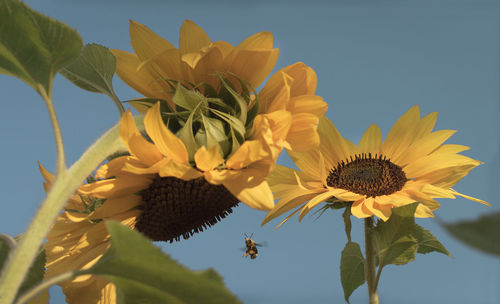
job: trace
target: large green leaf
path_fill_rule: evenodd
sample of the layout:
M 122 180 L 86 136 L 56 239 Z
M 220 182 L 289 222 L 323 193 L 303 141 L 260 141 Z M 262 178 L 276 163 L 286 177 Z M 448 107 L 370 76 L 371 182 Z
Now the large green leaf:
M 389 264 L 403 265 L 413 260 L 417 252 L 418 244 L 416 239 L 413 234 L 415 228 L 414 215 L 418 202 L 404 206 L 395 208 L 392 209 L 392 215 L 387 222 L 379 221 L 373 231 L 374 239 L 374 244 L 377 250 L 379 265 L 383 267 Z
M 444 254 L 450 256 L 450 254 L 447 250 L 436 238 L 431 232 L 416 224 L 415 223 L 415 228 L 413 234 L 417 241 L 418 245 L 417 253 L 426 254 L 432 252 L 439 252 Z
M 365 280 L 364 259 L 360 247 L 357 243 L 353 242 L 348 242 L 342 252 L 341 257 L 340 269 L 341 281 L 344 292 L 345 301 L 349 302 L 349 298 L 353 291 L 363 284 Z
M 480 217 L 479 219 L 471 221 L 462 221 L 455 223 L 442 224 L 443 227 L 455 237 L 468 245 L 480 250 L 484 252 L 500 256 L 500 211 L 492 214 Z
M 71 64 L 60 71 L 62 75 L 79 87 L 85 90 L 93 92 L 105 94 L 113 98 L 117 98 L 113 89 L 112 80 L 116 67 L 116 60 L 112 53 L 105 47 L 97 44 L 87 44 L 78 58 Z
M 224 285 L 222 279 L 211 270 L 199 272 L 194 272 L 180 265 L 169 257 L 138 232 L 132 230 L 115 222 L 107 222 L 107 227 L 111 237 L 111 247 L 95 265 L 83 273 L 90 273 L 102 276 L 116 284 L 118 303 L 204 303 L 208 304 L 215 303 L 240 303 L 235 296 L 230 293 Z
M 31 86 L 38 92 L 43 89 L 45 93 L 50 94 L 52 81 L 57 71 L 71 63 L 79 56 L 82 46 L 82 40 L 78 33 L 63 23 L 43 15 L 31 9 L 22 2 L 15 0 L 0 0 L 0 73 L 11 75 L 19 78 Z

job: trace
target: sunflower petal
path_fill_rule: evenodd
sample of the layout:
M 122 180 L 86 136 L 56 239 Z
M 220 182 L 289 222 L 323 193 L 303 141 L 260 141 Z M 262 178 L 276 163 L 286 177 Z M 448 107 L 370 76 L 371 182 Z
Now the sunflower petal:
M 382 154 L 390 158 L 397 158 L 401 152 L 405 151 L 411 143 L 413 141 L 414 137 L 418 130 L 417 127 L 420 120 L 420 113 L 418 105 L 415 105 L 403 115 L 398 119 L 389 132 L 386 139 L 382 145 Z
M 184 143 L 165 126 L 161 117 L 160 108 L 160 103 L 156 103 L 148 112 L 145 117 L 144 122 L 146 130 L 160 152 L 165 156 L 181 164 L 187 164 L 188 160 L 188 154 Z
M 379 154 L 381 149 L 382 143 L 382 137 L 380 128 L 376 124 L 372 124 L 366 131 L 363 135 L 358 146 L 360 151 L 363 153 L 372 153 L 372 155 Z
M 132 46 L 137 57 L 142 61 L 146 60 L 166 50 L 175 48 L 171 43 L 159 36 L 143 24 L 130 20 L 129 30 L 131 41 Z
M 264 179 L 251 174 L 243 172 L 234 178 L 225 180 L 223 184 L 236 198 L 250 207 L 259 210 L 271 210 L 274 206 L 274 201 L 272 192 L 268 184 Z
M 182 25 L 180 30 L 179 49 L 182 55 L 188 53 L 199 52 L 203 47 L 208 45 L 211 43 L 210 39 L 204 30 L 200 27 L 190 20 L 185 20 Z
M 205 146 L 201 146 L 196 152 L 194 156 L 197 168 L 203 171 L 208 171 L 212 170 L 224 162 L 223 158 L 218 151 L 217 146 L 214 146 L 208 150 Z

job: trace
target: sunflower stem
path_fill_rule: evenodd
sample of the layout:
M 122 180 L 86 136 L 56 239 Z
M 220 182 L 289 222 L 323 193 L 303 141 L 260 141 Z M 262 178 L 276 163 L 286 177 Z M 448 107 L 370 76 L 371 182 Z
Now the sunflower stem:
M 55 276 L 43 281 L 39 284 L 30 289 L 20 296 L 16 302 L 16 304 L 25 304 L 34 297 L 44 290 L 52 286 L 60 283 L 67 280 L 78 276 L 79 271 L 68 271 L 70 272 L 65 272 Z
M 125 148 L 119 136 L 119 124 L 116 124 L 96 141 L 64 174 L 57 175 L 54 182 L 49 191 L 45 200 L 27 229 L 19 243 L 9 256 L 9 260 L 4 267 L 0 279 L 0 304 L 11 304 L 14 300 L 21 284 L 36 256 L 41 245 L 57 216 L 68 200 L 91 172 L 109 155 L 115 152 L 125 150 Z M 144 129 L 142 117 L 136 118 L 136 123 L 140 129 Z
M 365 218 L 365 254 L 366 258 L 365 269 L 365 275 L 368 287 L 369 299 L 369 304 L 378 304 L 379 300 L 377 290 L 376 280 L 375 273 L 375 251 L 373 245 L 372 233 L 373 227 L 373 217 Z
M 55 140 L 56 144 L 57 156 L 57 165 L 56 170 L 57 176 L 64 174 L 66 170 L 65 154 L 64 149 L 61 131 L 55 110 L 51 97 L 51 92 L 46 92 L 44 88 L 40 84 L 37 90 L 44 101 L 48 111 L 52 126 Z

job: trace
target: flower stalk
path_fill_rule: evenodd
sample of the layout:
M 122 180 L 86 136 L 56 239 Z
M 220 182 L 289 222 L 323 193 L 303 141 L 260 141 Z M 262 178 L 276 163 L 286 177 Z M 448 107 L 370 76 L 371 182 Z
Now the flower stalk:
M 378 304 L 379 302 L 377 290 L 377 280 L 375 274 L 375 251 L 373 245 L 372 233 L 373 227 L 373 215 L 372 217 L 368 217 L 364 219 L 365 225 L 364 229 L 365 233 L 365 256 L 366 260 L 365 265 L 365 274 L 367 285 L 368 285 L 369 301 L 370 304 Z

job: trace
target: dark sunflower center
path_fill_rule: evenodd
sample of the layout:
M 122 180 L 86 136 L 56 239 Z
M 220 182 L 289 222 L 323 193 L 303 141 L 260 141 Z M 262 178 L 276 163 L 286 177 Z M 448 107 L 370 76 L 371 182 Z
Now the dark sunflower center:
M 402 189 L 407 180 L 406 176 L 402 168 L 392 162 L 381 155 L 372 157 L 371 153 L 368 154 L 356 155 L 353 160 L 352 155 L 350 160 L 339 162 L 336 167 L 331 170 L 326 182 L 328 186 L 348 190 L 355 193 L 365 195 L 369 197 L 373 197 L 391 194 Z
M 141 209 L 144 211 L 137 221 L 136 228 L 153 241 L 179 241 L 181 236 L 185 239 L 213 225 L 232 212 L 231 208 L 236 206 L 239 202 L 223 185 L 212 185 L 202 178 L 186 181 L 173 177 L 157 177 L 148 188 L 141 193 L 142 199 Z

